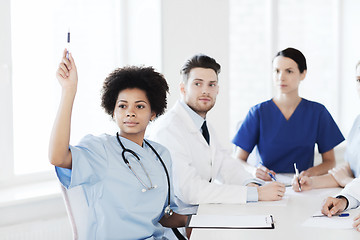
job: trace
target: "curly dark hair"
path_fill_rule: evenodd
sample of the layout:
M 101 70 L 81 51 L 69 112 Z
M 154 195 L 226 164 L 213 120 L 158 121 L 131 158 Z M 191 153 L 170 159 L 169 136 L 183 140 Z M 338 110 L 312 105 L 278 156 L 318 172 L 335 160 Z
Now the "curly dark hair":
M 147 67 L 128 66 L 116 69 L 105 79 L 101 93 L 101 105 L 104 109 L 106 113 L 113 117 L 114 110 L 116 102 L 119 92 L 125 89 L 137 88 L 145 91 L 147 97 L 150 103 L 151 110 L 155 112 L 157 117 L 164 113 L 167 105 L 167 93 L 169 92 L 169 88 L 167 83 L 164 77 L 161 73 L 156 72 L 153 67 Z

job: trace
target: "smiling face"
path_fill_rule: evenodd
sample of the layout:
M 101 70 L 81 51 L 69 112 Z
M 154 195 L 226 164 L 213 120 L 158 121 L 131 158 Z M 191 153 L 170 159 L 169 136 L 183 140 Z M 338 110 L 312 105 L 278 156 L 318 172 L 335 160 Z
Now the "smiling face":
M 216 73 L 213 69 L 207 68 L 194 68 L 189 71 L 188 79 L 186 83 L 182 82 L 180 87 L 184 102 L 194 111 L 205 119 L 206 113 L 215 105 L 216 99 L 219 89 L 218 82 L 218 78 Z
M 300 73 L 298 66 L 296 62 L 290 58 L 279 56 L 274 59 L 273 64 L 273 79 L 276 87 L 281 94 L 298 94 L 298 88 L 301 81 L 305 78 L 306 74 L 306 70 L 302 73 Z
M 143 140 L 146 128 L 150 120 L 152 120 L 157 116 L 151 109 L 150 103 L 146 95 L 145 91 L 137 88 L 132 88 L 130 89 L 125 89 L 119 92 L 118 97 L 115 104 L 114 113 L 113 117 L 120 129 L 120 136 L 124 137 L 140 145 L 142 145 Z

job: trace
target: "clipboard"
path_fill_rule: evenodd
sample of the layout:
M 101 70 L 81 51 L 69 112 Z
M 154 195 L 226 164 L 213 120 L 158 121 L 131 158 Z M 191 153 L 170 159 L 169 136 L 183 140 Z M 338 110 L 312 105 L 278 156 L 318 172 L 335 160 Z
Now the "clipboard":
M 188 219 L 186 227 L 193 228 L 204 228 L 225 229 L 273 229 L 275 228 L 273 219 L 272 215 L 190 215 Z

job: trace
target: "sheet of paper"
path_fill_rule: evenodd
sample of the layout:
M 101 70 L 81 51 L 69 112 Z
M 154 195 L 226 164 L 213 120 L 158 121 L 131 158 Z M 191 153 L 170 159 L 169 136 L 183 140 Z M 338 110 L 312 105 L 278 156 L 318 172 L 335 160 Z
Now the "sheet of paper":
M 276 174 L 276 179 L 277 181 L 282 183 L 286 185 L 284 186 L 292 186 L 292 180 L 294 176 L 294 174 Z
M 189 227 L 196 228 L 244 228 L 248 229 L 255 228 L 273 228 L 273 223 L 271 215 L 243 215 L 239 216 L 239 215 L 235 216 L 229 215 L 193 215 L 190 220 Z
M 311 217 L 314 216 L 321 215 L 321 211 L 317 211 L 305 221 L 302 225 L 302 226 L 309 227 L 326 228 L 333 229 L 352 229 L 353 219 L 356 215 L 353 213 L 349 212 L 350 216 L 348 217 L 342 217 L 334 216 L 330 218 L 325 216 L 323 217 Z
M 289 198 L 289 196 L 284 195 L 284 196 L 281 200 L 275 201 L 264 201 L 252 202 L 248 202 L 247 205 L 252 205 L 257 206 L 255 205 L 262 206 L 270 207 L 275 206 L 280 206 L 284 207 L 287 206 Z

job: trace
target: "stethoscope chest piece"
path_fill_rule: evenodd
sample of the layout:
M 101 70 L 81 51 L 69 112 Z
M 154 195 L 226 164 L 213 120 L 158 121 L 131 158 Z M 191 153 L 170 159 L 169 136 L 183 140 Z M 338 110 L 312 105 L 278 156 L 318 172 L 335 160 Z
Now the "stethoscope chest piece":
M 165 216 L 169 217 L 169 216 L 173 215 L 173 211 L 170 207 L 170 205 L 168 205 L 164 210 Z
M 155 185 L 154 186 L 149 189 L 155 189 L 159 186 Z M 146 192 L 148 190 L 144 188 L 143 187 L 142 192 Z

